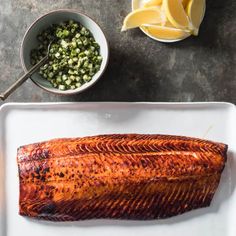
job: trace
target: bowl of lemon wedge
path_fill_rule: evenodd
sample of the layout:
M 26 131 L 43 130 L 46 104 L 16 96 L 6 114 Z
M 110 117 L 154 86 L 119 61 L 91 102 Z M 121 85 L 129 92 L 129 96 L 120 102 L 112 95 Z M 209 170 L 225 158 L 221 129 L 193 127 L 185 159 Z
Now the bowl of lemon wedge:
M 187 38 L 192 35 L 197 36 L 199 32 L 199 29 L 204 17 L 206 8 L 206 0 L 132 0 L 132 10 L 125 18 L 123 23 L 122 30 L 123 31 L 139 27 L 147 36 L 157 41 L 169 43 L 174 42 L 180 41 Z

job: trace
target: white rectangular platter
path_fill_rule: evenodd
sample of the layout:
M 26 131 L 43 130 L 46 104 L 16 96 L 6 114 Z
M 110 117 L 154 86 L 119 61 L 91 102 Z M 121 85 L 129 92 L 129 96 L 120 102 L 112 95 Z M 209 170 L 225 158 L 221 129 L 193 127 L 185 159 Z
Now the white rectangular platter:
M 32 236 L 49 236 L 53 235 L 62 236 L 68 235 L 73 236 L 81 235 L 86 236 L 179 236 L 236 236 L 236 230 L 236 144 L 236 110 L 234 104 L 222 103 L 186 103 L 182 104 L 164 103 L 70 103 L 54 104 L 7 104 L 1 107 L 0 114 L 0 236 Z M 19 193 L 16 154 L 17 148 L 22 145 L 60 137 L 77 137 L 107 133 L 143 133 L 150 134 L 155 133 L 192 136 L 227 143 L 229 147 L 228 161 L 222 176 L 220 185 L 210 207 L 193 211 L 179 216 L 164 220 L 145 221 L 94 220 L 70 223 L 59 223 L 47 222 L 29 219 L 18 215 L 18 203 Z

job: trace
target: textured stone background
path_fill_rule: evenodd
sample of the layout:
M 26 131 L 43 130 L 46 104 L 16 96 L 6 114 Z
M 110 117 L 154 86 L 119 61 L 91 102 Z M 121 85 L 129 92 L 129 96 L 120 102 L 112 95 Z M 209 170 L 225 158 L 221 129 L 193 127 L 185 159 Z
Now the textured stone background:
M 172 44 L 165 44 L 156 42 L 148 38 L 138 29 L 123 33 L 119 33 L 123 18 L 130 10 L 130 0 L 49 0 L 45 1 L 33 0 L 0 0 L 0 92 L 5 89 L 22 74 L 22 70 L 19 57 L 19 51 L 21 40 L 27 28 L 36 18 L 50 10 L 62 8 L 68 8 L 79 9 L 97 20 L 104 30 L 109 40 L 111 56 L 108 68 L 102 79 L 93 87 L 79 95 L 64 97 L 48 93 L 40 89 L 29 80 L 6 100 L 13 102 L 43 102 L 76 101 L 170 101 L 178 102 L 205 101 L 224 101 L 236 103 L 236 0 L 207 0 L 207 9 L 205 18 L 201 28 L 199 37 L 192 37 L 181 42 Z

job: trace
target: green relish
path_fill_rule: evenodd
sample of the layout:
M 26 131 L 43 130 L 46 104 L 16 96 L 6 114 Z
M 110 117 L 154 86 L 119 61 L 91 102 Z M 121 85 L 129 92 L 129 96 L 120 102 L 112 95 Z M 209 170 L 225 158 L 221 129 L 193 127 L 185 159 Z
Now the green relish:
M 53 41 L 49 53 L 49 59 L 47 63 L 39 69 L 39 74 L 46 79 L 51 83 L 53 87 L 63 90 L 75 89 L 90 81 L 93 77 L 100 69 L 102 61 L 102 57 L 100 53 L 100 47 L 89 30 L 77 22 L 71 20 L 58 24 L 54 24 L 40 33 L 37 37 L 39 44 L 37 48 L 31 51 L 31 64 L 34 65 L 42 59 L 47 54 L 49 42 Z

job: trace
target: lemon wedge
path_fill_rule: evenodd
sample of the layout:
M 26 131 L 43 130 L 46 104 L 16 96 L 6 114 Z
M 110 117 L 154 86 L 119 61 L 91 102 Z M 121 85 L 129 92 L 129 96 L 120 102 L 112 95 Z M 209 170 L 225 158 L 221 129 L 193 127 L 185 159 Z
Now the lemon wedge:
M 147 1 L 144 5 L 144 7 L 148 7 L 157 6 L 162 4 L 162 0 L 151 0 Z
M 168 19 L 171 23 L 171 24 L 177 28 L 182 29 L 192 28 L 187 15 L 185 11 L 181 0 L 163 0 L 163 4 L 165 11 L 165 13 Z
M 169 27 L 153 25 L 149 25 L 151 26 L 143 26 L 142 28 L 148 33 L 152 36 L 158 39 L 164 39 L 169 40 L 182 39 L 187 37 L 191 34 L 187 31 L 183 30 Z
M 190 0 L 182 0 L 183 7 L 186 8 L 189 1 Z
M 125 31 L 125 30 L 138 27 L 144 24 L 157 24 L 163 22 L 164 19 L 163 14 L 160 8 L 161 7 L 155 6 L 157 7 L 142 8 L 135 10 L 128 14 L 124 20 L 123 24 L 122 29 L 121 31 Z
M 174 28 L 174 26 L 170 23 L 171 22 L 167 20 L 164 24 L 163 26 L 170 27 L 170 28 Z
M 194 28 L 193 34 L 196 35 L 198 35 L 199 28 L 204 16 L 205 9 L 206 5 L 206 1 L 204 0 L 189 0 L 189 2 L 186 8 L 186 13 L 187 11 L 188 16 L 191 21 Z

